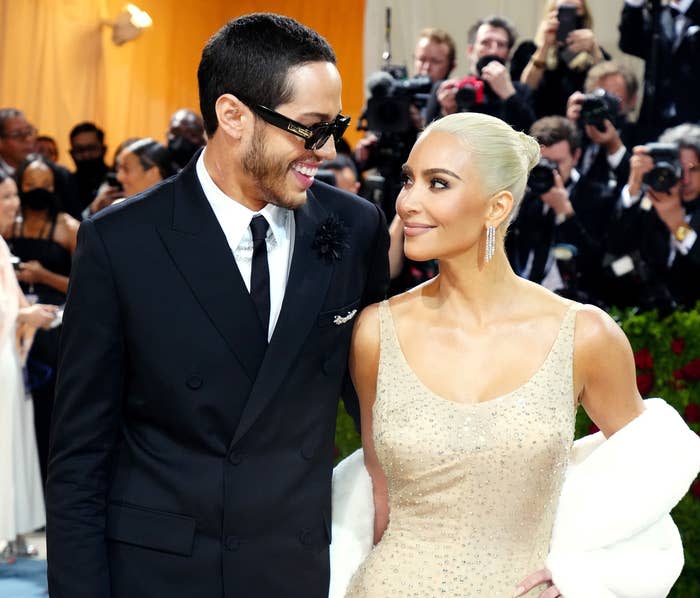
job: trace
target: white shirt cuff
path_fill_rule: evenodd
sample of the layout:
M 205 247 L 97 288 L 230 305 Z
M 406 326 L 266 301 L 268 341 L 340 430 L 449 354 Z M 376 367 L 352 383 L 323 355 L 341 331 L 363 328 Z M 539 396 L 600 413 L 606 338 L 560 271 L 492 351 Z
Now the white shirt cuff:
M 640 192 L 640 194 L 634 197 L 631 196 L 629 190 L 629 186 L 625 185 L 622 190 L 621 195 L 621 201 L 624 208 L 629 208 L 639 202 L 639 201 L 643 195 L 643 192 Z
M 626 154 L 626 148 L 623 144 L 615 153 L 607 155 L 607 160 L 609 165 L 613 170 L 617 168 Z
M 625 0 L 625 4 L 626 4 L 633 7 L 641 7 L 644 3 L 645 0 Z

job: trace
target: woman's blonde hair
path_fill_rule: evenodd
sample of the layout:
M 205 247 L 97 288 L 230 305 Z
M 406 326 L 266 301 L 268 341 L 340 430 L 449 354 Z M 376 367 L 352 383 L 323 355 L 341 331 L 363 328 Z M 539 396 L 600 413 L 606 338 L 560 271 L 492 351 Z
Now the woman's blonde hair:
M 479 174 L 482 194 L 489 197 L 503 191 L 509 191 L 514 199 L 514 207 L 508 220 L 509 223 L 515 214 L 524 194 L 529 174 L 540 158 L 540 146 L 536 139 L 522 132 L 517 132 L 502 120 L 485 114 L 475 113 L 457 113 L 442 118 L 429 125 L 422 134 L 422 137 L 434 131 L 442 131 L 450 134 L 459 139 L 473 160 Z

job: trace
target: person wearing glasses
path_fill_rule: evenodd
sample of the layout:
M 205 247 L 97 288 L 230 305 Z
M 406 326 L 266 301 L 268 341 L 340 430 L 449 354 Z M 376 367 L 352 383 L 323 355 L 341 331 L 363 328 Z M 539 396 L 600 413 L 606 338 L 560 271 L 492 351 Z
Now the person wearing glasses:
M 1 108 L 0 113 L 0 169 L 6 177 L 13 177 L 17 168 L 35 148 L 37 130 L 27 120 L 22 112 L 13 108 Z
M 228 22 L 204 47 L 198 72 L 200 107 L 209 143 L 174 177 L 82 221 L 63 326 L 47 495 L 48 579 L 52 598 L 163 596 L 271 596 L 328 598 L 331 503 L 334 428 L 339 395 L 356 416 L 359 408 L 346 368 L 354 317 L 363 306 L 385 297 L 388 275 L 386 222 L 374 204 L 313 179 L 322 161 L 335 157 L 335 144 L 350 122 L 342 113 L 341 82 L 333 50 L 318 33 L 287 17 L 257 12 Z

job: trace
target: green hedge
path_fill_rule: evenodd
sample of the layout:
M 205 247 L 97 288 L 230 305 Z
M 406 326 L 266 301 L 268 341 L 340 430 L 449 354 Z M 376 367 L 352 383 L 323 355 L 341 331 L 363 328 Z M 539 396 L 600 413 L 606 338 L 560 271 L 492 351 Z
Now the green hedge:
M 644 397 L 661 397 L 677 409 L 696 433 L 700 434 L 700 313 L 697 307 L 692 311 L 675 313 L 663 319 L 659 318 L 656 312 L 638 313 L 632 311 L 612 313 L 627 335 L 634 350 L 639 390 Z M 682 574 L 669 596 L 676 598 L 700 597 L 700 478 L 694 484 L 691 492 L 677 505 L 672 514 L 682 536 L 685 549 L 685 565 Z M 337 419 L 336 443 L 338 460 L 348 455 L 360 446 L 360 440 L 352 421 L 341 404 Z M 576 439 L 595 430 L 583 409 L 579 409 L 576 425 Z

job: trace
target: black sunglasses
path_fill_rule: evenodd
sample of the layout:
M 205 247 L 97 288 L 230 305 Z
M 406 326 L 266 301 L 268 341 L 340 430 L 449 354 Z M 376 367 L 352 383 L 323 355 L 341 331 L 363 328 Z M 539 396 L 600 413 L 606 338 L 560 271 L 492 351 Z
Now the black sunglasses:
M 236 96 L 264 120 L 273 126 L 289 132 L 305 140 L 304 147 L 308 150 L 320 150 L 332 135 L 335 141 L 339 141 L 350 123 L 351 117 L 339 115 L 331 122 L 321 122 L 307 127 L 273 110 L 259 104 L 253 104 L 240 96 Z

